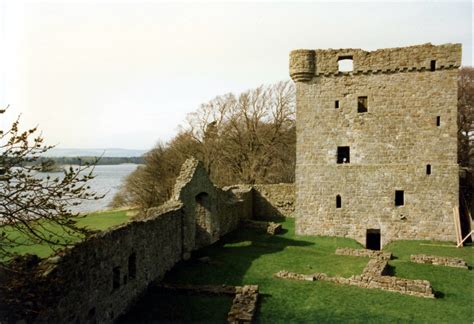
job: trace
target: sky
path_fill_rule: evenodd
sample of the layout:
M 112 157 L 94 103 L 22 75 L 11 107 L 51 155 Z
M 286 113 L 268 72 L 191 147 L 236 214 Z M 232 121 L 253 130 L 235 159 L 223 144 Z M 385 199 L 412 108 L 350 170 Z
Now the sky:
M 8 113 L 0 117 L 0 127 L 5 130 L 10 122 L 20 114 L 23 127 L 39 126 L 48 144 L 54 144 L 61 148 L 106 148 L 151 149 L 158 141 L 166 142 L 177 133 L 179 124 L 184 124 L 186 115 L 216 96 L 231 92 L 237 93 L 262 85 L 288 79 L 288 57 L 291 50 L 301 48 L 362 48 L 367 50 L 423 44 L 463 43 L 463 65 L 470 66 L 473 61 L 473 10 L 471 1 L 379 2 L 232 2 L 92 1 L 40 1 L 0 0 L 0 107 L 10 106 Z

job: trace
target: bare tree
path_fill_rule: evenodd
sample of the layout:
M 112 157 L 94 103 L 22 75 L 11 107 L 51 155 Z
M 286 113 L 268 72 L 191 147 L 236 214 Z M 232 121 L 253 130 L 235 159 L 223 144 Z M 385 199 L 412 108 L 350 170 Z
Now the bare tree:
M 220 185 L 238 182 L 250 183 L 289 182 L 294 180 L 295 138 L 294 118 L 295 114 L 295 91 L 292 83 L 288 81 L 268 86 L 263 86 L 244 92 L 237 97 L 232 94 L 217 97 L 209 102 L 202 105 L 198 111 L 189 115 L 187 121 L 189 130 L 197 142 L 201 144 L 203 160 L 207 169 L 214 181 Z
M 238 183 L 273 183 L 294 181 L 295 151 L 295 92 L 293 84 L 287 81 L 246 91 L 238 96 L 231 93 L 219 96 L 208 102 L 201 105 L 197 111 L 189 114 L 181 131 L 174 139 L 165 145 L 159 144 L 145 156 L 145 165 L 138 169 L 127 178 L 120 192 L 114 199 L 114 205 L 134 205 L 143 208 L 159 205 L 168 199 L 182 163 L 189 157 L 194 156 L 203 162 L 213 181 L 220 186 Z
M 69 245 L 73 241 L 90 233 L 83 228 L 76 226 L 75 219 L 78 215 L 69 208 L 79 204 L 81 200 L 96 199 L 100 198 L 94 193 L 89 192 L 88 181 L 93 178 L 93 167 L 88 165 L 80 166 L 75 168 L 71 167 L 63 172 L 61 177 L 38 177 L 37 173 L 41 170 L 41 165 L 37 162 L 40 156 L 53 147 L 43 144 L 43 139 L 35 127 L 25 131 L 19 131 L 19 118 L 6 130 L 0 130 L 0 260 L 5 261 L 15 255 L 14 248 L 21 246 L 47 242 L 52 248 L 59 248 Z M 0 115 L 4 114 L 6 110 L 0 110 Z

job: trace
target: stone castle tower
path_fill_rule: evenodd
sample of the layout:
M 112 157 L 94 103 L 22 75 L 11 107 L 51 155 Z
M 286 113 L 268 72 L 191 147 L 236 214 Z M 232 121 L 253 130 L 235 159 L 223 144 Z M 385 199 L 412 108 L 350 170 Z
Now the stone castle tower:
M 461 58 L 461 44 L 449 44 L 437 46 L 425 44 L 411 47 L 384 49 L 368 52 L 360 49 L 296 50 L 290 53 L 290 75 L 296 83 L 297 95 L 296 233 L 306 235 L 323 235 L 349 237 L 355 239 L 369 248 L 378 249 L 393 240 L 410 239 L 456 240 L 452 208 L 458 205 L 457 122 L 457 79 Z M 346 68 L 343 72 L 343 63 L 350 63 Z

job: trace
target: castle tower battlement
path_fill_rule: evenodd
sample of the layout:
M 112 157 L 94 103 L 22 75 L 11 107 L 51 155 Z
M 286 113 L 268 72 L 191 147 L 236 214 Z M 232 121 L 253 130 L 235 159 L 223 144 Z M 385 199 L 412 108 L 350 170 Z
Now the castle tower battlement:
M 406 239 L 456 240 L 452 213 L 458 202 L 457 127 L 457 86 L 458 68 L 461 63 L 461 44 L 434 45 L 424 44 L 401 48 L 382 49 L 370 52 L 359 49 L 297 50 L 290 53 L 290 75 L 296 83 L 297 97 L 296 128 L 297 135 L 296 190 L 296 230 L 298 234 L 352 237 L 368 247 L 381 247 L 393 240 Z M 352 71 L 347 71 L 340 67 L 341 60 L 352 61 Z
M 373 51 L 365 51 L 361 49 L 347 49 L 307 50 L 303 49 L 295 50 L 290 53 L 290 75 L 295 82 L 303 82 L 310 81 L 313 77 L 322 76 L 334 76 L 344 74 L 338 70 L 338 60 L 348 58 L 354 59 L 353 74 L 390 73 L 432 70 L 434 60 L 434 69 L 437 70 L 457 68 L 461 66 L 461 44 L 447 44 L 436 46 L 429 43 L 427 44 L 396 48 L 381 49 Z

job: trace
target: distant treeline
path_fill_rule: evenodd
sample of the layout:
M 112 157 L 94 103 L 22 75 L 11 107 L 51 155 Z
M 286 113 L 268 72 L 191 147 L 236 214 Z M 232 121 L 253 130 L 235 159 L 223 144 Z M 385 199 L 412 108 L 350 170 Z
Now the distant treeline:
M 76 165 L 90 163 L 88 164 L 93 164 L 97 161 L 96 165 L 115 165 L 128 163 L 135 164 L 144 164 L 144 160 L 143 157 L 92 157 L 44 157 L 39 159 L 39 164 L 43 161 L 50 160 L 54 161 L 56 165 Z

